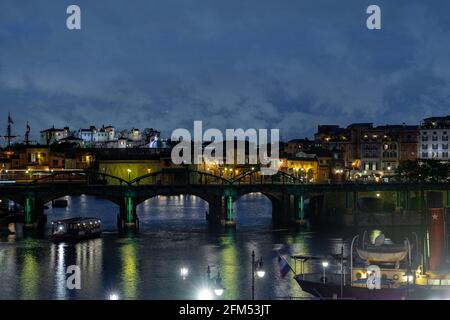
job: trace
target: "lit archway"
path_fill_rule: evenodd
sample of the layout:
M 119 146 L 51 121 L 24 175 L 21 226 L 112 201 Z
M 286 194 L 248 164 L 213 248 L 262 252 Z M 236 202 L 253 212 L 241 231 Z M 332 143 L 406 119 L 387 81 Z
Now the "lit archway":
M 171 229 L 182 230 L 203 229 L 208 227 L 208 222 L 207 217 L 209 213 L 209 205 L 207 201 L 197 196 L 181 194 L 179 195 L 158 195 L 145 200 L 139 204 L 136 209 L 140 224 L 140 229 Z
M 249 193 L 242 196 L 235 202 L 235 207 L 234 207 L 236 226 L 239 228 L 247 228 L 268 227 L 272 226 L 272 201 L 269 196 L 258 192 L 253 193 Z
M 44 212 L 47 216 L 47 225 L 51 224 L 52 221 L 60 219 L 65 219 L 77 217 L 93 217 L 100 218 L 102 222 L 102 230 L 117 230 L 117 216 L 119 212 L 119 206 L 110 200 L 91 195 L 80 194 L 82 195 L 68 195 L 56 198 L 49 201 L 44 204 Z

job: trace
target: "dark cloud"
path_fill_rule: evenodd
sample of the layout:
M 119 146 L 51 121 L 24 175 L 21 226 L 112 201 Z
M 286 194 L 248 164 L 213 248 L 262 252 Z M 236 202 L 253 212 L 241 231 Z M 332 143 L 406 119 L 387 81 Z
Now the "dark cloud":
M 283 138 L 311 136 L 318 123 L 345 125 L 352 122 L 369 121 L 383 124 L 407 122 L 418 123 L 422 117 L 448 113 L 450 70 L 450 39 L 447 32 L 450 26 L 447 14 L 450 4 L 445 1 L 375 1 L 382 9 L 383 31 L 370 31 L 365 28 L 365 10 L 372 2 L 356 0 L 333 1 L 329 0 L 251 0 L 243 1 L 177 0 L 155 1 L 133 0 L 24 1 L 2 0 L 0 10 L 0 129 L 8 111 L 13 113 L 17 131 L 24 130 L 26 120 L 31 121 L 34 133 L 44 127 L 69 125 L 74 129 L 91 125 L 113 124 L 120 128 L 141 127 L 155 127 L 169 135 L 172 129 L 179 127 L 191 128 L 193 120 L 203 120 L 205 126 L 223 128 L 281 128 Z M 66 7 L 75 2 L 82 8 L 82 31 L 68 31 L 65 27 Z

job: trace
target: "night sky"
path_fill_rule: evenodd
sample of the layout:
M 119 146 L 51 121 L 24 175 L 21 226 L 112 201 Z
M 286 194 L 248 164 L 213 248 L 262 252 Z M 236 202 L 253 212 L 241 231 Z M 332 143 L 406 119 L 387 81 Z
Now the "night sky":
M 70 0 L 0 0 L 0 135 L 5 131 L 8 110 L 12 112 L 15 134 L 23 134 L 27 119 L 31 124 L 33 137 L 40 130 L 54 125 L 58 127 L 69 125 L 71 129 L 112 124 L 119 128 L 150 127 L 161 130 L 166 137 L 177 127 L 192 128 L 193 120 L 204 120 L 204 127 L 231 128 L 280 128 L 282 139 L 311 137 L 318 124 L 348 124 L 354 122 L 374 122 L 378 124 L 408 123 L 416 124 L 425 116 L 450 114 L 450 31 L 450 1 L 280 0 Z M 82 12 L 82 31 L 69 31 L 66 27 L 66 7 L 71 4 L 80 5 Z M 369 31 L 366 27 L 366 7 L 371 4 L 380 5 L 382 12 L 382 30 Z

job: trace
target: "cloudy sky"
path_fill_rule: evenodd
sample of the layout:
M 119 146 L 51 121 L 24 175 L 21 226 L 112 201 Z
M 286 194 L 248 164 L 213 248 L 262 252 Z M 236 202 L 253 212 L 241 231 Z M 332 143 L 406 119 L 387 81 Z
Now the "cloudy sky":
M 313 0 L 172 0 L 0 0 L 0 135 L 5 130 L 8 110 L 13 114 L 15 134 L 24 134 L 26 121 L 30 121 L 34 137 L 44 127 L 69 125 L 73 130 L 90 125 L 112 124 L 119 128 L 152 127 L 161 130 L 166 137 L 177 127 L 191 128 L 194 120 L 204 120 L 204 127 L 231 128 L 280 128 L 283 139 L 312 136 L 318 124 L 348 124 L 354 122 L 374 122 L 378 124 L 408 123 L 417 124 L 425 116 L 450 114 L 450 34 L 450 1 Z M 66 27 L 66 8 L 71 4 L 80 5 L 82 12 L 82 31 L 69 31 Z M 371 4 L 380 5 L 382 12 L 382 31 L 371 31 L 366 28 L 366 8 Z

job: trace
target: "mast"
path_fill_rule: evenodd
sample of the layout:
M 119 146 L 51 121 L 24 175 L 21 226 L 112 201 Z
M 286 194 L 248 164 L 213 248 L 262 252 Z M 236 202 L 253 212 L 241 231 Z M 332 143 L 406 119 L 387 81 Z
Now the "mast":
M 29 138 L 29 134 L 31 130 L 31 128 L 27 120 L 26 129 L 25 138 L 24 143 L 27 145 L 29 145 L 30 141 Z
M 7 146 L 10 147 L 11 145 L 11 140 L 17 136 L 15 136 L 12 135 L 11 124 L 15 124 L 14 123 L 11 117 L 10 113 L 8 113 L 8 121 L 7 132 L 5 136 L 4 137 L 6 138 L 7 142 Z

